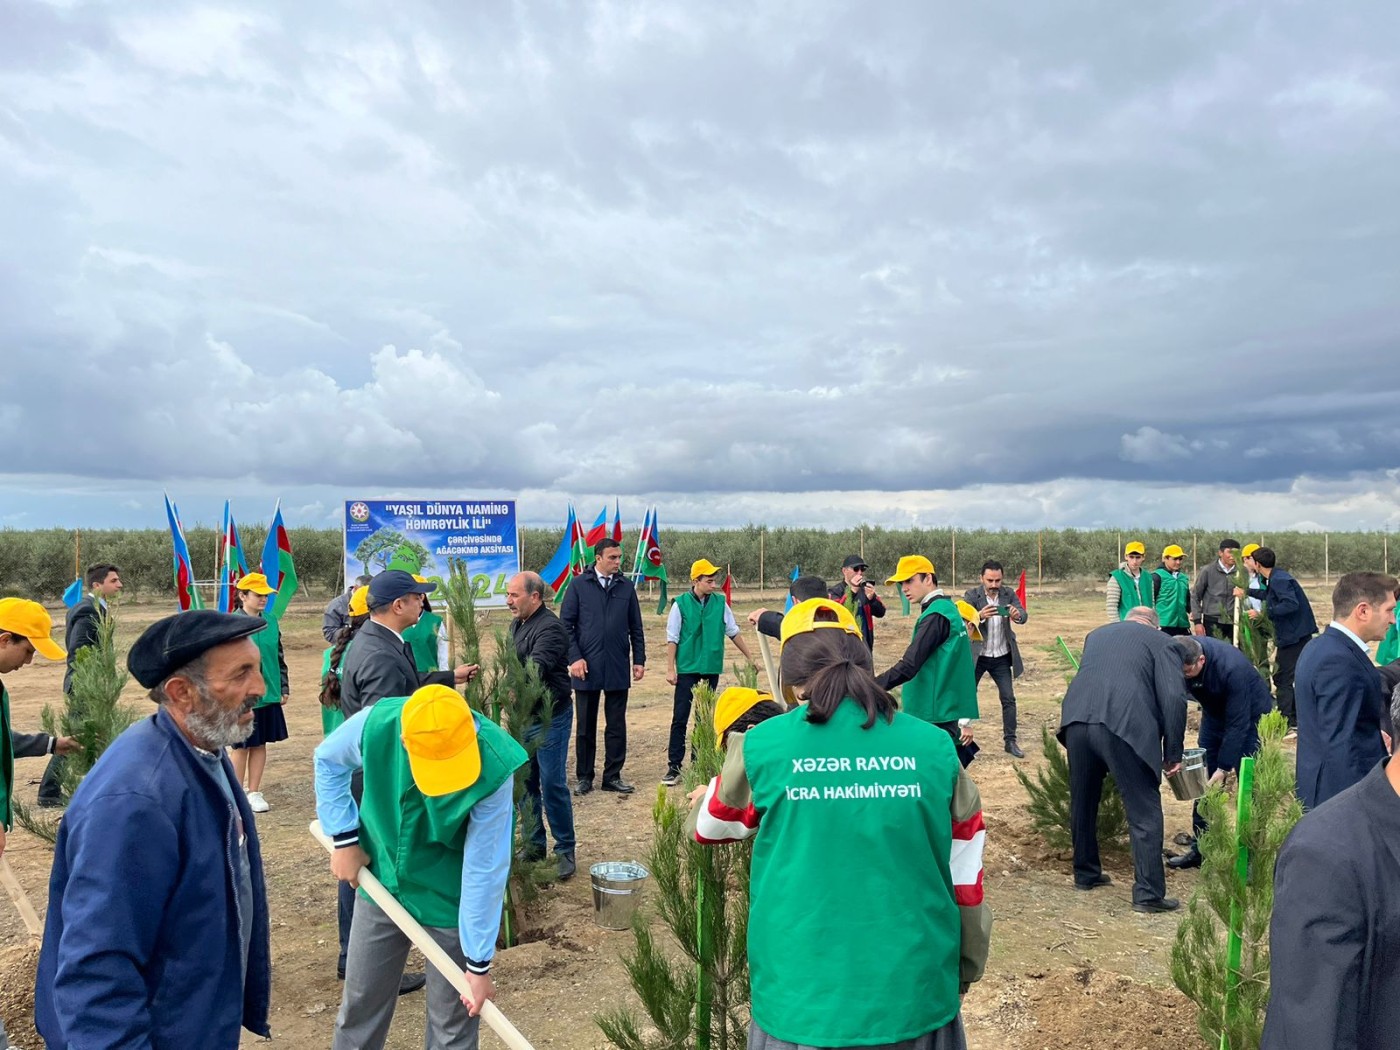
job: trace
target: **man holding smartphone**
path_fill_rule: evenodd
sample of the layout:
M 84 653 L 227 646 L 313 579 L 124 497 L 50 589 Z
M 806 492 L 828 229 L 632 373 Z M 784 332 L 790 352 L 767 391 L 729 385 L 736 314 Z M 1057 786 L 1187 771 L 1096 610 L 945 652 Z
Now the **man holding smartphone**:
M 873 649 L 874 630 L 873 619 L 884 617 L 886 609 L 882 600 L 876 593 L 873 585 L 866 578 L 867 565 L 860 555 L 851 555 L 842 564 L 842 581 L 836 584 L 829 593 L 831 599 L 844 605 L 851 611 L 859 626 L 862 637 L 868 648 Z
M 1017 710 L 1013 679 L 1022 675 L 1023 667 L 1013 625 L 1026 623 L 1027 613 L 1014 592 L 1003 586 L 1004 570 L 999 561 L 987 560 L 982 567 L 981 584 L 965 592 L 964 599 L 977 611 L 982 639 L 971 641 L 975 662 L 975 681 L 979 684 L 983 674 L 989 674 L 996 685 L 1001 703 L 1005 751 L 1016 758 L 1025 758 L 1017 740 Z

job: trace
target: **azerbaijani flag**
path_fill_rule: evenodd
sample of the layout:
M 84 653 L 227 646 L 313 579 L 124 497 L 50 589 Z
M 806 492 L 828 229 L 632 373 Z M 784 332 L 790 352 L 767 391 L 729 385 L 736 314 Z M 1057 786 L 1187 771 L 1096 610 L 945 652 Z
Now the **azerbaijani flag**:
M 226 500 L 223 515 L 221 554 L 218 580 L 217 609 L 222 612 L 231 612 L 238 580 L 248 573 L 247 559 L 242 547 L 237 527 L 232 515 L 230 501 Z
M 173 552 L 173 573 L 178 605 L 181 612 L 203 608 L 203 603 L 195 584 L 195 578 L 189 549 L 179 520 L 178 511 L 166 493 L 165 504 L 169 526 L 172 534 Z
M 292 598 L 300 587 L 288 535 L 281 512 L 279 499 L 277 503 L 262 552 L 261 569 L 271 587 L 277 590 L 276 596 L 270 600 L 264 615 L 268 620 L 280 620 Z
M 563 536 L 555 553 L 540 572 L 543 581 L 555 591 L 557 600 L 564 586 L 571 574 L 571 566 L 574 547 L 574 538 L 577 526 L 576 517 L 573 505 L 569 503 Z
M 641 579 L 654 579 L 660 581 L 660 594 L 657 609 L 658 615 L 664 612 L 667 602 L 667 591 L 668 577 L 659 543 L 659 534 L 657 510 L 654 505 L 647 514 L 639 542 L 638 555 L 639 566 L 637 573 Z
M 584 537 L 584 544 L 590 548 L 597 543 L 608 537 L 608 527 L 606 507 L 605 505 Z

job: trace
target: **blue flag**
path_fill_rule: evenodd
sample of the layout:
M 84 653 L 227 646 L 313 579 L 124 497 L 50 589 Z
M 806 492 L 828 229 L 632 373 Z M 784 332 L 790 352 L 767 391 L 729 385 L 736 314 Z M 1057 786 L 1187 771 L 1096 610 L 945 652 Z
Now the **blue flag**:
M 785 613 L 793 608 L 795 602 L 790 589 L 784 611 Z M 795 565 L 790 576 L 790 581 L 796 581 L 800 575 L 800 565 Z
M 63 594 L 62 599 L 66 607 L 72 608 L 82 600 L 83 596 L 82 577 L 76 577 Z

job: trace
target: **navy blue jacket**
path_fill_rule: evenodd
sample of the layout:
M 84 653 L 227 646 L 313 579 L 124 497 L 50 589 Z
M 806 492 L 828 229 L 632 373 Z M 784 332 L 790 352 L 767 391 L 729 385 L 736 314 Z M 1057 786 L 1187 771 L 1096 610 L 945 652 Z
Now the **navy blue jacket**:
M 125 1050 L 235 1050 L 242 1027 L 269 1036 L 270 964 L 269 925 L 261 857 L 253 816 L 241 791 L 235 790 L 236 811 L 164 708 L 132 726 L 112 743 L 77 789 L 60 825 L 50 883 L 50 895 L 35 991 L 35 1024 L 50 1048 L 121 1047 Z M 254 901 L 246 985 L 242 968 L 236 878 L 231 858 L 237 855 L 239 819 L 245 832 Z M 229 759 L 222 758 L 225 775 L 233 776 Z
M 1298 720 L 1297 790 L 1304 807 L 1310 810 L 1363 779 L 1386 754 L 1381 736 L 1384 708 L 1381 674 L 1369 657 L 1352 639 L 1330 626 L 1302 649 L 1295 674 L 1295 696 Z
M 1277 645 L 1281 648 L 1289 646 L 1313 636 L 1317 631 L 1317 624 L 1307 598 L 1298 582 L 1288 572 L 1275 568 L 1267 581 L 1268 586 L 1264 588 L 1248 588 L 1249 597 L 1261 599 L 1265 602 L 1265 610 L 1275 628 Z
M 1229 643 L 1210 637 L 1197 637 L 1207 658 L 1202 674 L 1186 682 L 1191 695 L 1200 702 L 1202 709 L 1199 743 L 1215 754 L 1214 769 L 1238 770 L 1241 757 L 1254 753 L 1258 748 L 1257 721 L 1272 708 L 1272 699 L 1265 680 L 1245 655 Z
M 620 573 L 615 573 L 610 588 L 604 589 L 593 566 L 589 566 L 571 581 L 563 597 L 559 617 L 569 636 L 569 664 L 581 659 L 587 660 L 588 672 L 584 679 L 572 678 L 573 689 L 585 691 L 619 691 L 631 689 L 633 665 L 645 665 L 645 643 L 639 603 L 634 585 Z

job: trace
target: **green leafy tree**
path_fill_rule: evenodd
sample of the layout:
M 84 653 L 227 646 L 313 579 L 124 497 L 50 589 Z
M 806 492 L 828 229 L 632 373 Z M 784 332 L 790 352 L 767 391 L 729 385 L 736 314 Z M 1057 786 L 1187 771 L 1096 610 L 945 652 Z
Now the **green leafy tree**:
M 701 847 L 685 835 L 686 810 L 672 801 L 673 796 L 661 786 L 653 809 L 654 839 L 646 857 L 661 918 L 683 957 L 675 961 L 657 941 L 640 913 L 634 924 L 635 947 L 624 959 L 629 979 L 655 1032 L 643 1035 L 643 1020 L 634 1010 L 619 1008 L 594 1017 L 608 1040 L 622 1050 L 741 1050 L 746 1044 L 749 995 L 747 936 L 751 843 Z M 691 740 L 696 757 L 686 776 L 687 788 L 705 783 L 719 771 L 723 761 L 712 730 L 715 695 L 703 682 L 694 689 L 695 725 Z
M 386 526 L 375 531 L 361 541 L 354 553 L 355 559 L 361 562 L 364 574 L 371 574 L 376 570 L 383 570 L 401 550 L 417 558 L 419 565 L 426 564 L 431 560 L 431 554 L 424 545 Z
M 1260 748 L 1254 762 L 1246 819 L 1239 827 L 1224 789 L 1213 787 L 1200 802 L 1208 827 L 1197 839 L 1202 858 L 1201 873 L 1176 934 L 1171 961 L 1172 978 L 1177 987 L 1198 1006 L 1198 1031 L 1208 1046 L 1239 1050 L 1258 1050 L 1270 990 L 1269 923 L 1274 907 L 1274 864 L 1283 842 L 1302 815 L 1294 774 L 1281 742 L 1288 728 L 1284 716 L 1274 710 L 1259 721 Z M 1231 967 L 1229 933 L 1232 925 L 1239 937 L 1238 965 Z M 1240 845 L 1247 850 L 1247 862 L 1239 863 Z

